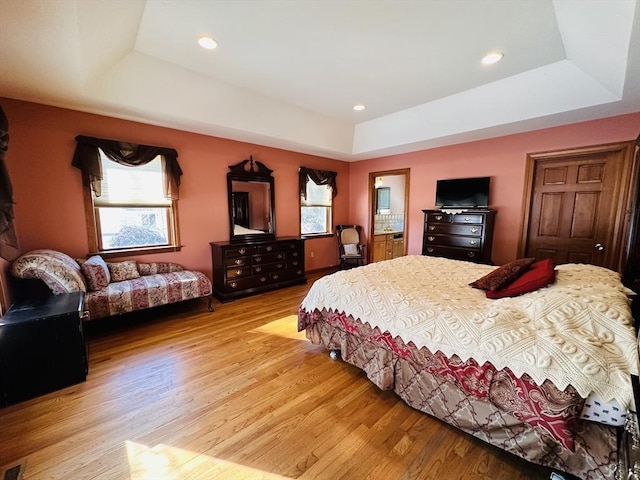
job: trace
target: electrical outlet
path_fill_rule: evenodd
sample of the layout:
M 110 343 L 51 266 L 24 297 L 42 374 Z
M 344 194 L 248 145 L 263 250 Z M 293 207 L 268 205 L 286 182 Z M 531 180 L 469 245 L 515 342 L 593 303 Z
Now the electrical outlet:
M 315 254 L 312 250 L 310 253 L 310 258 L 314 258 Z

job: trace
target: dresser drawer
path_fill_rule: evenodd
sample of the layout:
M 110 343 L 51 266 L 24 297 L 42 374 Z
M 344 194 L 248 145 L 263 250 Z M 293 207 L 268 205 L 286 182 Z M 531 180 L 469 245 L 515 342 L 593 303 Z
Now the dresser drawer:
M 426 225 L 425 232 L 427 234 L 436 234 L 459 235 L 473 236 L 482 237 L 483 227 L 484 226 L 471 224 L 471 225 L 448 223 L 450 224 L 442 224 L 436 223 L 432 224 Z
M 259 254 L 265 254 L 280 251 L 284 250 L 283 249 L 283 245 L 281 244 L 276 243 L 274 244 L 260 245 L 256 247 L 255 252 Z
M 254 275 L 258 275 L 276 271 L 281 271 L 286 269 L 286 262 L 285 261 L 274 263 L 255 265 L 251 268 Z
M 230 279 L 227 280 L 226 284 L 227 290 L 232 291 L 241 291 L 259 286 L 259 285 L 267 283 L 269 279 L 269 274 L 263 274 L 265 275 L 256 276 L 252 276 Z
M 244 257 L 226 258 L 225 258 L 224 262 L 226 268 L 239 267 L 250 266 L 251 262 L 251 257 L 245 256 Z
M 475 249 L 469 249 L 445 246 L 437 245 L 429 245 L 425 247 L 424 254 L 428 255 L 445 257 L 453 259 L 461 260 L 476 261 L 480 254 L 480 251 Z
M 276 252 L 285 252 L 297 250 L 303 250 L 303 243 L 296 241 L 292 241 L 290 242 L 277 242 L 272 244 L 260 245 L 256 247 L 256 253 L 262 254 Z
M 244 277 L 250 275 L 251 273 L 251 268 L 247 266 L 244 267 L 230 268 L 226 271 L 227 279 L 232 279 L 240 277 Z
M 426 221 L 429 223 L 450 223 L 452 215 L 438 212 L 439 213 L 430 213 L 426 215 Z
M 476 237 L 456 236 L 434 235 L 425 234 L 424 241 L 426 246 L 433 245 L 452 246 L 468 248 L 479 249 L 481 245 L 481 239 Z
M 461 214 L 452 215 L 451 223 L 463 223 L 480 224 L 484 223 L 484 219 L 485 219 L 484 215 L 480 214 L 470 214 L 465 213 Z
M 240 246 L 236 247 L 224 248 L 224 255 L 226 258 L 243 256 L 250 255 L 257 252 L 256 247 L 250 246 Z
M 302 258 L 297 258 L 289 260 L 286 263 L 286 268 L 289 269 L 295 269 L 302 268 L 304 271 L 304 259 Z
M 296 278 L 303 276 L 304 270 L 302 269 L 292 269 L 288 270 L 285 270 L 281 272 L 274 272 L 270 273 L 272 281 L 281 281 L 288 280 Z
M 285 260 L 286 254 L 285 252 L 274 252 L 272 253 L 256 254 L 251 257 L 252 265 L 264 264 L 277 262 Z

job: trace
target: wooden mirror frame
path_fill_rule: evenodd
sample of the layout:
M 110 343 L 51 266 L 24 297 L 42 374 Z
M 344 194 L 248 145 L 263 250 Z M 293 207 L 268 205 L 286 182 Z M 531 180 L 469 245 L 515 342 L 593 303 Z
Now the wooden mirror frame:
M 244 160 L 235 165 L 229 166 L 229 171 L 227 175 L 228 204 L 229 214 L 229 228 L 230 242 L 236 242 L 249 243 L 275 239 L 275 208 L 274 179 L 272 176 L 272 170 L 266 167 L 263 163 L 256 161 L 250 155 L 249 159 Z M 269 190 L 268 197 L 269 206 L 267 205 L 264 212 L 267 217 L 266 220 L 267 229 L 263 231 L 254 233 L 236 233 L 235 217 L 233 195 L 234 193 L 233 182 L 261 183 L 267 185 Z

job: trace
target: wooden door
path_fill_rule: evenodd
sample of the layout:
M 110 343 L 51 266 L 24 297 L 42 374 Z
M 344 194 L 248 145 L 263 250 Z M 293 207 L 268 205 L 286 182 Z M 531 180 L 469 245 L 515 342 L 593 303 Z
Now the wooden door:
M 519 256 L 523 257 L 552 258 L 558 263 L 589 263 L 620 271 L 625 237 L 628 233 L 629 209 L 629 193 L 631 181 L 633 143 L 628 143 L 591 147 L 559 152 L 528 155 L 526 188 L 529 192 Z
M 250 228 L 249 215 L 249 192 L 233 192 L 232 196 L 234 224 L 247 228 Z

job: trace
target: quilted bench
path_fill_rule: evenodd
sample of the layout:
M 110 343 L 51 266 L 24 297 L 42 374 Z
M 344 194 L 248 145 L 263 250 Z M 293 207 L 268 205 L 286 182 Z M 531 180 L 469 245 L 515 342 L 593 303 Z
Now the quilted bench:
M 141 263 L 131 260 L 112 263 L 106 261 L 97 255 L 84 259 L 75 260 L 66 254 L 54 250 L 40 249 L 25 253 L 13 262 L 10 271 L 13 276 L 20 279 L 38 279 L 45 283 L 54 295 L 81 291 L 85 292 L 85 309 L 88 313 L 89 320 L 117 315 L 181 301 L 203 297 L 208 297 L 208 310 L 213 311 L 211 281 L 202 272 L 185 270 L 177 263 Z

